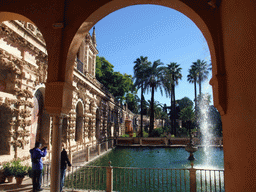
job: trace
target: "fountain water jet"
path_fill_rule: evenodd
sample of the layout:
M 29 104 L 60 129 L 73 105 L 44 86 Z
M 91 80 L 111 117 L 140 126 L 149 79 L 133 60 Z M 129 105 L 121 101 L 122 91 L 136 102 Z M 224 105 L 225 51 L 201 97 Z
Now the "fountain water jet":
M 205 166 L 209 166 L 211 164 L 212 156 L 211 152 L 210 147 L 213 137 L 212 130 L 212 126 L 209 117 L 209 95 L 207 94 L 203 94 L 199 100 L 199 124 L 201 135 L 201 145 L 203 146 L 205 155 L 204 164 Z

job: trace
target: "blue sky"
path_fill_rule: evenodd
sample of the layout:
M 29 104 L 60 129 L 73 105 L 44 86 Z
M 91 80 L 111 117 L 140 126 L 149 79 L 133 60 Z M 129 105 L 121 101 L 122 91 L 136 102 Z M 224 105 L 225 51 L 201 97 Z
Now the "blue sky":
M 122 73 L 133 75 L 133 71 L 134 61 L 141 56 L 147 56 L 149 61 L 153 62 L 159 59 L 165 64 L 169 64 L 171 62 L 177 62 L 182 69 L 182 73 L 183 77 L 176 89 L 176 99 L 180 99 L 186 96 L 193 100 L 194 98 L 194 85 L 187 82 L 187 77 L 188 71 L 192 63 L 199 59 L 205 60 L 210 64 L 210 55 L 207 43 L 199 28 L 187 17 L 176 10 L 161 6 L 153 5 L 134 5 L 118 10 L 110 14 L 101 20 L 95 25 L 96 31 L 97 48 L 99 52 L 98 56 L 102 56 L 112 64 L 114 65 L 114 70 Z M 159 91 L 155 94 L 155 100 L 159 101 L 160 103 L 170 105 L 170 98 L 166 98 L 165 94 L 161 95 Z M 212 94 L 212 89 L 207 80 L 203 85 L 202 92 Z M 144 96 L 148 101 L 150 98 L 150 92 Z M 211 77 L 210 73 L 208 81 Z M 140 97 L 140 92 L 137 93 Z

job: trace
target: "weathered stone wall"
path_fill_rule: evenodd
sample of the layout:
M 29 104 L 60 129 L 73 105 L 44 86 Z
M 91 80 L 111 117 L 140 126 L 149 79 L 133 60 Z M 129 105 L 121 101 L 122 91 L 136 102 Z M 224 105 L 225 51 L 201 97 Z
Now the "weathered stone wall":
M 44 160 L 50 161 L 51 157 L 52 129 L 52 118 L 44 108 L 45 90 L 45 86 L 47 74 L 47 53 L 45 43 L 39 30 L 33 25 L 29 23 L 17 21 L 6 21 L 1 24 L 0 31 L 0 136 L 0 163 L 16 158 L 20 158 L 24 160 L 29 160 L 30 156 L 29 149 L 34 147 L 35 141 L 40 141 L 43 145 L 48 147 L 48 155 Z M 121 135 L 125 133 L 124 119 L 128 117 L 133 120 L 134 114 L 119 103 L 115 99 L 95 78 L 95 65 L 97 52 L 95 38 L 93 42 L 91 35 L 87 34 L 84 41 L 81 45 L 79 52 L 79 57 L 75 62 L 75 67 L 73 75 L 73 86 L 77 89 L 73 92 L 72 107 L 70 113 L 63 118 L 62 142 L 70 154 L 83 149 L 88 145 L 94 146 L 97 143 Z

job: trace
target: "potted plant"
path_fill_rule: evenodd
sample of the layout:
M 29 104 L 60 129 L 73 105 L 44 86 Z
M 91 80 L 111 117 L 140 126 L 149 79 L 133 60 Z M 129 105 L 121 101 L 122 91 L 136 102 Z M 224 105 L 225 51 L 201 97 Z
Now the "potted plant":
M 8 163 L 3 164 L 3 168 L 5 177 L 7 178 L 8 182 L 12 182 L 14 174 L 13 169 L 13 164 L 10 162 L 6 162 Z
M 2 167 L 0 170 L 0 183 L 4 183 L 6 178 L 6 176 L 4 174 L 4 169 Z
M 14 167 L 14 174 L 16 181 L 16 182 L 19 186 L 22 182 L 26 174 L 27 176 L 28 172 L 28 167 L 26 166 L 24 166 L 20 164 L 18 164 L 18 165 Z
M 33 171 L 32 167 L 28 167 L 28 175 L 32 180 L 33 176 Z

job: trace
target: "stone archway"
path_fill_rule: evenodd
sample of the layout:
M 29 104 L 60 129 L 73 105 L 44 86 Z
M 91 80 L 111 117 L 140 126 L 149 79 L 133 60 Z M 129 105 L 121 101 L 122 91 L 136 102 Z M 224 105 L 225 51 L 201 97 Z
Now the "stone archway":
M 211 53 L 212 71 L 213 71 L 212 76 L 211 84 L 213 88 L 214 96 L 214 105 L 223 116 L 226 111 L 226 90 L 225 73 L 226 75 L 225 67 L 223 61 L 222 41 L 220 35 L 216 29 L 217 28 L 216 21 L 219 21 L 220 17 L 211 17 L 206 15 L 213 13 L 214 11 L 213 7 L 207 5 L 207 9 L 206 9 L 204 14 L 199 14 L 200 10 L 197 10 L 198 7 L 194 7 L 194 5 L 177 0 L 170 1 L 166 0 L 161 1 L 157 0 L 136 0 L 126 1 L 114 0 L 103 5 L 92 13 L 80 26 L 73 38 L 71 43 L 67 54 L 66 69 L 66 77 L 65 75 L 66 82 L 72 82 L 72 74 L 74 66 L 74 60 L 79 47 L 82 41 L 81 35 L 88 33 L 91 28 L 100 20 L 109 14 L 115 11 L 132 5 L 147 4 L 159 5 L 174 9 L 182 13 L 192 20 L 202 32 L 208 44 Z
M 53 113 L 55 109 L 58 113 L 62 112 L 67 113 L 70 108 L 69 106 L 71 102 L 66 102 L 71 100 L 69 95 L 72 89 L 71 83 L 72 83 L 73 64 L 74 58 L 67 56 L 67 63 L 62 62 L 66 60 L 66 50 L 61 49 L 69 46 L 69 42 L 64 40 L 65 37 L 72 36 L 74 35 L 66 35 L 69 34 L 68 28 L 69 26 L 64 23 L 64 28 L 52 34 L 56 34 L 57 40 L 54 41 L 53 46 L 50 45 L 51 49 L 57 49 L 57 54 L 51 53 L 51 58 L 49 64 L 51 64 L 49 71 L 52 73 L 49 76 L 49 82 L 47 86 L 49 95 L 48 93 L 47 105 Z M 163 1 L 155 0 L 141 0 L 137 1 L 133 0 L 130 1 L 114 0 L 108 3 L 104 2 L 93 9 L 90 17 L 86 21 L 82 27 L 84 27 L 88 24 L 89 28 L 87 31 L 91 28 L 90 25 L 94 25 L 97 21 L 105 16 L 110 13 L 116 10 L 130 5 L 146 3 L 155 4 L 160 4 L 169 7 L 184 8 L 184 12 L 191 11 L 190 6 L 178 0 L 169 1 L 167 0 Z M 61 14 L 61 19 L 66 20 L 66 15 L 65 4 L 59 3 L 60 10 L 64 9 L 65 14 L 62 15 L 61 11 L 57 12 Z M 50 24 L 44 28 L 45 31 L 50 28 L 52 24 L 52 19 Z M 49 30 L 48 34 L 48 41 L 55 38 L 50 37 L 51 31 Z M 58 16 L 54 17 L 54 21 L 60 21 Z M 54 103 L 55 99 L 52 97 L 56 97 L 59 102 Z M 71 25 L 76 29 L 77 25 Z M 84 34 L 79 31 L 79 35 Z M 67 64 L 71 60 L 71 65 Z M 192 3 L 191 7 L 195 7 Z M 210 14 L 206 14 L 205 13 L 206 17 Z M 55 71 L 56 67 L 59 70 Z M 171 4 L 173 6 L 167 6 Z M 214 64 L 214 59 L 212 59 Z M 199 5 L 199 9 L 201 8 Z M 205 14 L 201 14 L 202 16 Z M 214 23 L 214 19 L 212 22 Z M 56 60 L 56 64 L 54 64 Z M 52 93 L 56 93 L 56 95 Z M 66 42 L 61 41 L 63 40 Z M 57 184 L 58 186 L 58 179 Z M 77 42 L 74 43 L 77 44 Z
M 34 22 L 27 17 L 17 13 L 11 12 L 0 12 L 0 22 L 12 20 L 19 20 L 28 22 L 32 23 Z

